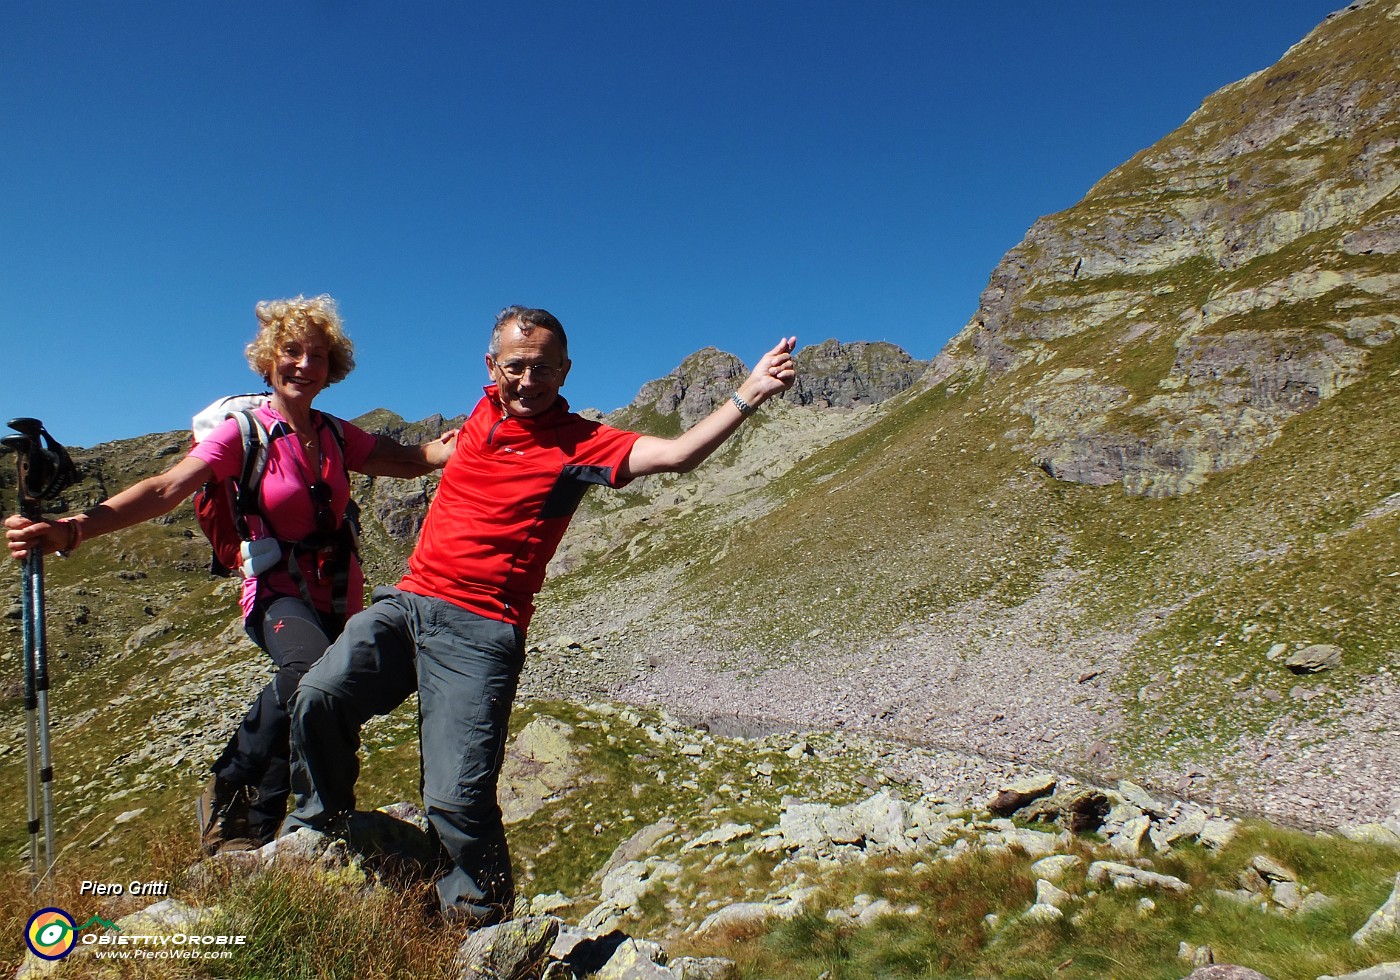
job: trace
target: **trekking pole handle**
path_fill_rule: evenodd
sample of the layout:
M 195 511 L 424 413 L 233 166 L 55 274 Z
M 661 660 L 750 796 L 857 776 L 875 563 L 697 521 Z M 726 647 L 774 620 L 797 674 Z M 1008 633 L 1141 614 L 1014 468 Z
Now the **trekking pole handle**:
M 37 520 L 41 515 L 41 507 L 39 502 L 28 493 L 31 454 L 35 446 L 35 438 L 24 434 L 0 437 L 0 444 L 16 452 L 17 482 L 16 486 L 18 509 L 23 516 L 31 520 Z
M 66 449 L 49 434 L 40 420 L 28 417 L 11 419 L 8 425 L 20 434 L 3 437 L 0 442 L 18 453 L 20 511 L 32 519 L 41 511 L 41 502 L 56 496 L 77 480 L 78 473 Z

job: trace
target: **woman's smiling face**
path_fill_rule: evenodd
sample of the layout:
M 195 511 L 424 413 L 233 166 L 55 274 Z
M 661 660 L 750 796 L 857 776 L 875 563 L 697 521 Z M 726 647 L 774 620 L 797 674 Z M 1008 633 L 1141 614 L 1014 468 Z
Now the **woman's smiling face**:
M 329 373 L 330 355 L 329 347 L 322 336 L 314 334 L 283 340 L 271 369 L 269 379 L 274 390 L 285 398 L 297 401 L 310 401 L 326 386 Z

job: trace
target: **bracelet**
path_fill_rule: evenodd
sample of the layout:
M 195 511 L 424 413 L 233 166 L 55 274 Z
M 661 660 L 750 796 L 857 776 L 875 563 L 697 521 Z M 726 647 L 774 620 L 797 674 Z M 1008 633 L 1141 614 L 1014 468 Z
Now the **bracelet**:
M 68 558 L 83 542 L 83 532 L 81 523 L 71 518 L 64 518 L 57 523 L 66 526 L 69 530 L 69 538 L 65 547 L 58 550 L 57 554 L 63 558 Z
M 756 406 L 750 405 L 742 399 L 738 392 L 736 391 L 731 394 L 731 401 L 743 416 L 747 417 L 756 411 Z

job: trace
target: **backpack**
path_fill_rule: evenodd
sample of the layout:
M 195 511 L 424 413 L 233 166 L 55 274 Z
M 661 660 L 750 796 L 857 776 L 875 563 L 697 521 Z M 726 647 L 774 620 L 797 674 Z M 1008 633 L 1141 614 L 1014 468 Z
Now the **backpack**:
M 238 478 L 207 482 L 194 495 L 194 505 L 197 522 L 211 546 L 209 574 L 227 578 L 241 563 L 239 551 L 243 541 L 251 539 L 246 516 L 256 512 L 257 486 L 266 464 L 266 445 L 270 437 L 265 427 L 251 411 L 271 394 L 255 393 L 224 397 L 211 404 L 194 417 L 192 427 L 192 447 L 207 438 L 229 416 L 239 416 L 244 448 L 243 465 Z
M 238 477 L 205 483 L 194 495 L 194 504 L 197 522 L 211 546 L 210 574 L 224 578 L 243 563 L 242 549 L 244 542 L 267 536 L 262 525 L 259 507 L 259 486 L 267 465 L 267 448 L 271 441 L 291 432 L 282 422 L 269 430 L 254 412 L 271 394 L 265 392 L 228 396 L 213 403 L 194 417 L 192 427 L 192 444 L 198 444 L 226 419 L 232 417 L 238 420 L 244 448 L 242 468 Z M 352 498 L 347 507 L 342 524 L 347 533 L 349 551 L 356 551 L 359 509 Z M 342 423 L 337 417 L 322 413 L 337 442 L 343 467 L 345 445 Z M 292 542 L 289 565 L 300 586 L 300 573 L 295 568 L 295 552 L 303 542 Z M 324 547 L 327 542 L 306 542 L 311 548 Z

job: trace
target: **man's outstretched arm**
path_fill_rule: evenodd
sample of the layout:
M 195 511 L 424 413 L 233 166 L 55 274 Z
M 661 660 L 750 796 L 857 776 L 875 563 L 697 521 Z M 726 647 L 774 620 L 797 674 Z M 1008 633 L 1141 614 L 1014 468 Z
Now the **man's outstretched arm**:
M 708 416 L 674 439 L 643 436 L 634 444 L 621 475 L 624 480 L 661 472 L 688 472 L 705 460 L 736 430 L 748 415 L 731 397 Z M 796 378 L 796 368 L 793 354 L 797 338 L 789 336 L 764 355 L 735 393 L 751 412 L 771 397 L 791 388 Z

